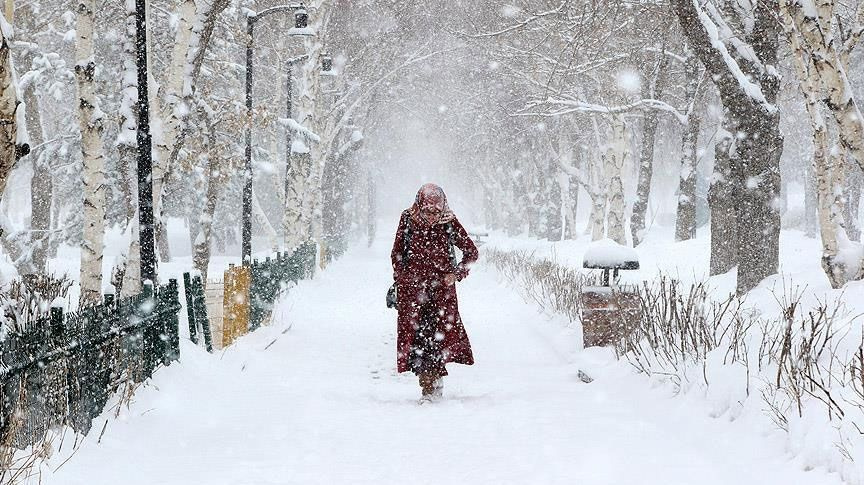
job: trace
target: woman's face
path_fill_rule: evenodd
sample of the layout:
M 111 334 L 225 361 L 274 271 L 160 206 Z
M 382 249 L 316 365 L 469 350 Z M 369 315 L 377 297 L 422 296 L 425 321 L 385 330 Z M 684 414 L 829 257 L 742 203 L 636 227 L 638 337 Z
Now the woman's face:
M 435 204 L 424 204 L 420 209 L 421 216 L 428 222 L 432 222 L 436 220 L 440 217 L 443 212 L 439 206 Z

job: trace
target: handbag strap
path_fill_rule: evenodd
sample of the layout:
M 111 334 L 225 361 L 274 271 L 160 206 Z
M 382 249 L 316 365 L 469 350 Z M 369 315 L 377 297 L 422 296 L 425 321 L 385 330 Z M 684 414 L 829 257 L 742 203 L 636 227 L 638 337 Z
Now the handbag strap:
M 411 217 L 407 212 L 403 212 L 403 217 L 406 218 L 406 228 L 404 232 L 402 254 L 402 259 L 401 261 L 403 269 L 407 267 L 409 254 L 409 250 L 411 237 Z
M 451 265 L 454 269 L 458 266 L 458 262 L 456 256 L 454 246 L 454 229 L 452 223 L 446 223 L 445 229 L 448 234 L 448 252 Z

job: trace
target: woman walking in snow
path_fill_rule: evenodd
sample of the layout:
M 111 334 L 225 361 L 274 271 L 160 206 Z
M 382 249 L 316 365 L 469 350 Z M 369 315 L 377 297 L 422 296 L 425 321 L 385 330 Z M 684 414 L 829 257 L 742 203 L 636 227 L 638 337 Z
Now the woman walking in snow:
M 468 276 L 468 266 L 478 259 L 477 248 L 448 206 L 443 190 L 435 184 L 424 184 L 418 192 L 413 205 L 402 213 L 391 254 L 391 258 L 397 289 L 398 326 L 397 331 L 397 371 L 402 372 L 411 371 L 418 376 L 424 402 L 441 396 L 443 391 L 442 377 L 447 375 L 445 364 L 451 362 L 470 365 L 474 362 L 470 344 L 459 314 L 455 284 Z M 456 261 L 454 246 L 463 252 L 461 263 Z

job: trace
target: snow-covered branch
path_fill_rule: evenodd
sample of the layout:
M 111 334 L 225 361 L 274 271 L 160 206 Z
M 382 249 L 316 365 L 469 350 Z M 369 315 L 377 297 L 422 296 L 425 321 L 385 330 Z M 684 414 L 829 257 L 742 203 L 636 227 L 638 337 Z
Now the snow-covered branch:
M 565 8 L 569 1 L 563 0 L 556 8 L 546 11 L 534 14 L 522 21 L 497 31 L 474 34 L 461 34 L 465 37 L 478 39 L 479 38 L 485 38 L 496 37 L 513 32 L 518 31 L 539 20 L 549 16 L 559 14 Z
M 655 99 L 641 99 L 632 103 L 620 105 L 609 106 L 591 103 L 554 98 L 548 98 L 542 101 L 528 104 L 528 109 L 545 106 L 560 107 L 564 108 L 550 113 L 519 113 L 520 116 L 560 116 L 565 114 L 576 113 L 617 114 L 621 114 L 643 109 L 650 109 L 670 113 L 681 125 L 686 125 L 688 118 L 686 114 L 683 114 L 674 107 L 663 101 Z
M 777 108 L 773 104 L 768 102 L 760 86 L 752 81 L 742 70 L 741 67 L 729 51 L 726 46 L 719 27 L 706 12 L 701 6 L 699 0 L 690 0 L 692 7 L 697 15 L 698 20 L 707 35 L 710 45 L 719 55 L 728 72 L 733 76 L 739 87 L 744 94 L 752 99 L 770 113 L 776 112 Z M 712 3 L 708 2 L 712 9 L 713 7 Z

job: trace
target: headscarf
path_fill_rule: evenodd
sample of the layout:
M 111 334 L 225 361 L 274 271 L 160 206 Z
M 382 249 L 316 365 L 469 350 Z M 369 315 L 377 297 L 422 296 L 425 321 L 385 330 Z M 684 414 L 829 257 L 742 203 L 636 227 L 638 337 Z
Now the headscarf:
M 446 196 L 442 188 L 434 183 L 427 183 L 422 186 L 417 193 L 414 203 L 410 209 L 411 219 L 413 223 L 422 227 L 427 227 L 438 224 L 445 224 L 450 222 L 456 217 L 448 207 Z M 440 215 L 436 221 L 429 222 L 421 215 L 421 208 L 433 206 L 439 210 Z

